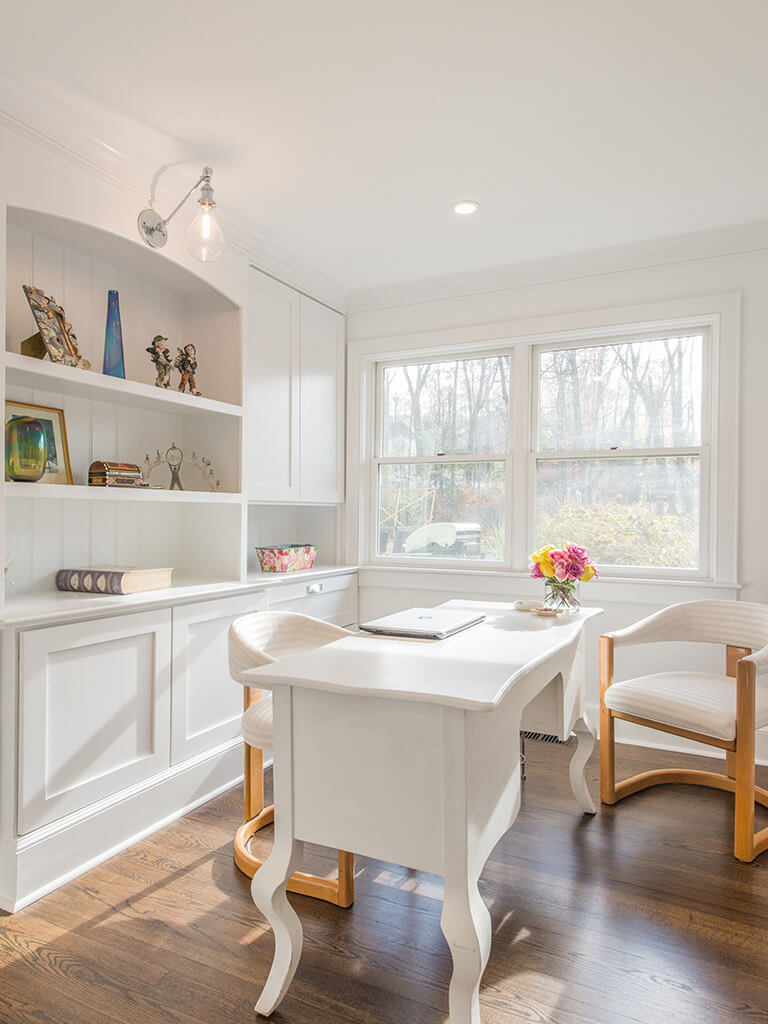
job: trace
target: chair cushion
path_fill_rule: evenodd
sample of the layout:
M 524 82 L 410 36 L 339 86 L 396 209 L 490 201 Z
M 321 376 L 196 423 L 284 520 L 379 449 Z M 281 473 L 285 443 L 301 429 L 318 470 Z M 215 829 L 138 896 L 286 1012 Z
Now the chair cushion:
M 613 710 L 681 729 L 724 740 L 734 740 L 736 732 L 736 680 L 726 676 L 695 672 L 669 672 L 639 677 L 615 684 L 608 688 L 604 698 L 606 706 Z M 768 690 L 758 684 L 756 688 L 756 729 L 768 723 Z
M 241 729 L 243 737 L 248 745 L 261 749 L 272 749 L 273 719 L 272 693 L 267 693 L 246 710 L 242 718 Z

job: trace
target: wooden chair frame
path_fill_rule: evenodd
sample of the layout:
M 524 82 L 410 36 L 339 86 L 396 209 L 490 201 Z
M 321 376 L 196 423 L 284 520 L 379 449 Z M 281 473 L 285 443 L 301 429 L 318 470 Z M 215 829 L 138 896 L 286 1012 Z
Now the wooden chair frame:
M 667 784 L 693 784 L 735 793 L 734 838 L 734 856 L 740 861 L 751 862 L 768 848 L 768 828 L 754 832 L 755 803 L 768 808 L 768 791 L 755 785 L 755 718 L 756 666 L 754 661 L 746 660 L 752 653 L 749 648 L 726 645 L 726 674 L 737 681 L 737 715 L 735 740 L 728 741 L 674 727 L 609 709 L 605 703 L 605 693 L 614 681 L 614 638 L 610 634 L 600 637 L 600 757 L 601 801 L 609 806 L 628 796 L 653 786 Z M 671 769 L 646 771 L 618 783 L 615 779 L 615 747 L 614 724 L 616 718 L 697 741 L 726 751 L 726 775 L 699 770 Z
M 251 853 L 249 843 L 254 834 L 274 821 L 274 805 L 264 806 L 263 751 L 244 743 L 244 822 L 236 831 L 234 839 L 234 861 L 239 870 L 251 879 L 264 862 Z M 338 851 L 338 875 L 335 880 L 302 872 L 294 872 L 287 885 L 289 891 L 323 900 L 343 908 L 350 908 L 354 900 L 354 855 L 344 851 Z M 262 697 L 262 691 L 244 685 L 244 711 Z

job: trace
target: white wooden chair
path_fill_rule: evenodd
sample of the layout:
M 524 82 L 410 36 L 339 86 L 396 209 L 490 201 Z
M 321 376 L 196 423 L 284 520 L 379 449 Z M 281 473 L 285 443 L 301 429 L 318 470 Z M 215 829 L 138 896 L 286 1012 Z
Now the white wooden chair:
M 754 834 L 754 802 L 768 807 L 768 791 L 755 786 L 755 730 L 768 723 L 768 677 L 756 680 L 768 671 L 768 606 L 732 601 L 694 601 L 671 606 L 629 627 L 600 638 L 601 723 L 600 727 L 601 801 L 608 805 L 654 785 L 688 783 L 735 793 L 734 856 L 748 863 L 768 848 L 768 827 Z M 698 770 L 671 769 L 648 771 L 615 783 L 614 719 L 622 719 L 726 750 L 726 775 Z M 717 643 L 726 645 L 726 675 L 681 671 L 662 672 L 614 683 L 614 647 L 669 641 Z
M 245 742 L 244 822 L 235 833 L 234 857 L 237 867 L 251 878 L 263 862 L 250 852 L 249 843 L 254 833 L 274 821 L 274 805 L 264 807 L 263 750 L 272 748 L 272 694 L 251 687 L 243 678 L 243 673 L 250 669 L 272 663 L 283 657 L 316 648 L 350 635 L 349 631 L 326 622 L 296 613 L 262 611 L 241 617 L 232 624 L 229 631 L 229 667 L 233 679 L 244 686 L 244 713 L 242 721 L 242 732 Z M 354 865 L 352 853 L 338 851 L 338 878 L 334 880 L 300 872 L 295 872 L 288 884 L 288 890 L 328 901 L 342 907 L 350 907 L 354 898 Z

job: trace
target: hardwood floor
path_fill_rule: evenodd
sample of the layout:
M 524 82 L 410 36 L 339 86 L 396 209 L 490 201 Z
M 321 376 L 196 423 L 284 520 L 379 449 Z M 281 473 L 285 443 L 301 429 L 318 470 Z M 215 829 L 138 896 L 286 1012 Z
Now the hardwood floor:
M 494 940 L 480 998 L 484 1024 L 768 1024 L 768 853 L 749 866 L 732 859 L 732 796 L 683 786 L 647 791 L 587 819 L 579 813 L 567 784 L 568 750 L 528 743 L 529 772 L 519 821 L 496 848 L 482 877 L 481 890 L 493 916 Z M 5 1024 L 224 1024 L 254 1021 L 253 1006 L 271 959 L 272 936 L 249 899 L 248 882 L 231 863 L 232 834 L 242 811 L 241 792 L 233 790 L 14 916 L 0 916 L 0 1023 Z M 304 955 L 291 990 L 272 1020 L 280 1024 L 442 1024 L 446 1019 L 450 958 L 439 928 L 441 880 L 395 866 L 359 858 L 356 899 L 349 912 L 299 896 L 292 897 L 305 929 Z M 628 747 L 617 748 L 618 777 L 652 766 L 703 765 L 704 760 Z M 309 871 L 332 871 L 334 853 L 310 848 Z M 593 792 L 599 788 L 597 759 L 589 767 Z M 768 785 L 768 769 L 758 769 L 758 783 Z M 268 853 L 269 837 L 258 839 Z

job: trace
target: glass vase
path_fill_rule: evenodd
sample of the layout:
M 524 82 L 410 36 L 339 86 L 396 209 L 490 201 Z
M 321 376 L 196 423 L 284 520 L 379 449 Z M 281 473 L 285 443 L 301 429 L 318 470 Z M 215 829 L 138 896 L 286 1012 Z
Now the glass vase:
M 544 608 L 565 612 L 573 612 L 578 610 L 581 606 L 578 581 L 572 580 L 561 581 L 554 579 L 545 579 L 545 591 Z
M 108 303 L 103 364 L 103 374 L 125 379 L 125 372 L 122 333 L 118 291 L 113 289 L 108 291 Z
M 47 463 L 47 444 L 45 430 L 40 421 L 31 417 L 15 417 L 8 421 L 5 430 L 5 470 L 7 478 L 13 481 L 35 482 L 41 479 L 45 472 Z

